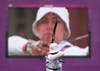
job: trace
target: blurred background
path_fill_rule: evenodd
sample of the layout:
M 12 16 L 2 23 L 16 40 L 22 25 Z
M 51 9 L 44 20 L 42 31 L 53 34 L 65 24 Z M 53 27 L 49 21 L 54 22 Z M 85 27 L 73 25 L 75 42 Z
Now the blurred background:
M 31 39 L 38 40 L 38 39 L 34 34 L 32 31 L 32 23 L 34 22 L 38 8 L 23 8 L 13 7 L 9 7 L 8 10 L 8 16 L 9 14 L 8 19 L 8 35 L 7 37 L 14 35 L 18 35 L 28 39 Z M 89 32 L 88 29 L 89 31 L 88 26 L 88 8 L 68 8 L 69 13 L 70 17 L 69 16 L 70 20 L 70 24 L 71 32 L 72 32 L 71 37 L 67 40 L 73 44 L 84 48 L 85 47 L 91 43 L 89 42 L 90 40 L 88 36 Z M 83 38 L 78 40 L 74 40 L 78 37 L 82 37 L 83 35 Z
M 18 35 L 24 37 L 28 39 L 36 39 L 37 40 L 38 39 L 34 34 L 32 31 L 32 23 L 34 22 L 36 15 L 36 11 L 37 13 L 38 8 L 33 8 L 35 9 L 31 8 L 14 8 L 10 7 L 9 9 L 8 7 L 8 13 L 9 17 L 8 15 L 8 22 L 9 20 L 8 25 L 8 37 L 14 35 Z

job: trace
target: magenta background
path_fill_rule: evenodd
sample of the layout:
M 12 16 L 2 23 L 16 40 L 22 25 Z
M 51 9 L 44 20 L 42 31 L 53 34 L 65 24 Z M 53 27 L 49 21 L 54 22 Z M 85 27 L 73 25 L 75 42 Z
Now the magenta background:
M 63 4 L 66 5 L 66 4 L 83 5 L 88 7 L 89 13 L 89 26 L 91 33 L 91 38 L 92 36 L 91 43 L 92 50 L 91 53 L 91 58 L 66 58 L 64 59 L 65 63 L 63 65 L 63 71 L 100 71 L 100 63 L 99 58 L 100 60 L 100 55 L 99 51 L 100 49 L 99 44 L 100 46 L 100 40 L 99 38 L 100 34 L 99 30 L 100 24 L 99 25 L 100 21 L 99 19 L 100 19 L 99 13 L 100 11 L 100 3 L 99 5 L 100 1 L 98 0 L 4 0 L 0 1 L 0 71 L 23 71 L 21 70 L 26 71 L 45 71 L 45 60 L 40 60 L 36 58 L 8 58 L 5 56 L 6 46 L 6 34 L 8 22 L 8 13 L 7 8 L 8 10 L 8 4 L 11 4 L 15 6 L 15 5 L 24 4 L 24 5 L 26 4 L 30 5 L 29 4 L 41 5 L 39 4 L 58 4 L 56 5 L 61 4 L 59 5 Z

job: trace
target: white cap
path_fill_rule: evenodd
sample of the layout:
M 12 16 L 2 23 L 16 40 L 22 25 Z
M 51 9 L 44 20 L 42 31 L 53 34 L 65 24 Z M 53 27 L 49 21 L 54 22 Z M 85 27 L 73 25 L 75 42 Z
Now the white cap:
M 59 51 L 58 48 L 58 47 L 57 43 L 52 43 L 51 42 L 50 47 L 49 53 L 54 53 Z
M 32 25 L 32 29 L 35 35 L 40 38 L 40 37 L 37 30 L 37 22 L 44 16 L 48 13 L 52 12 L 53 13 L 59 16 L 64 22 L 68 31 L 67 36 L 67 38 L 69 38 L 71 34 L 69 22 L 69 14 L 67 8 L 63 7 L 40 7 L 37 13 L 36 20 L 34 21 Z

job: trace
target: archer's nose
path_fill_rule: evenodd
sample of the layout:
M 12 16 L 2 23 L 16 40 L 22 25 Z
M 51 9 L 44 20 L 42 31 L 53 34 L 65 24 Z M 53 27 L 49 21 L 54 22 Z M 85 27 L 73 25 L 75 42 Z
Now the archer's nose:
M 50 23 L 49 21 L 48 26 L 48 30 L 49 32 L 53 32 L 53 28 L 54 26 L 51 21 Z

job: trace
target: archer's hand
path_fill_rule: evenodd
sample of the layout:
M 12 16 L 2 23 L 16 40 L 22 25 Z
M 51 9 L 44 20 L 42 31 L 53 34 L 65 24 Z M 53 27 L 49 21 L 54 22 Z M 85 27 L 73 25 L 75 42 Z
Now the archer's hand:
M 33 43 L 32 44 L 32 53 L 37 56 L 43 56 L 48 55 L 49 50 L 49 46 L 45 43 L 41 41 L 37 41 Z

